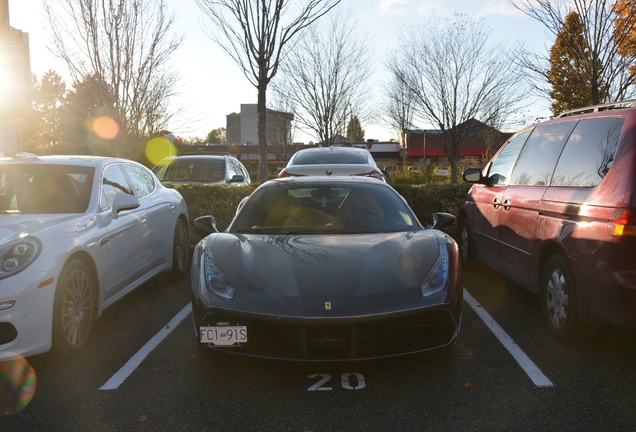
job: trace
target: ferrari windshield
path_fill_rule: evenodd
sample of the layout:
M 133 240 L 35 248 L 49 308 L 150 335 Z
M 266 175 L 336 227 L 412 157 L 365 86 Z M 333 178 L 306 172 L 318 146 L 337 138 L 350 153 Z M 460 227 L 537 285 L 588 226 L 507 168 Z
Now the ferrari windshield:
M 380 185 L 360 184 L 352 182 L 332 183 L 318 182 L 314 184 L 306 182 L 301 183 L 292 182 L 284 184 L 274 183 L 260 188 L 253 193 L 240 210 L 229 230 L 231 232 L 288 233 L 370 233 L 412 231 L 422 228 L 413 213 L 404 201 L 394 190 Z

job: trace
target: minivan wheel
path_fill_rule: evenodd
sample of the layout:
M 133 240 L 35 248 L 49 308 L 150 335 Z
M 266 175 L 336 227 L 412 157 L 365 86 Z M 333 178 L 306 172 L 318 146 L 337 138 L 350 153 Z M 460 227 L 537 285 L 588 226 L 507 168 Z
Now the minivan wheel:
M 573 340 L 579 333 L 581 326 L 579 319 L 576 286 L 576 281 L 567 260 L 561 255 L 555 255 L 549 259 L 544 268 L 542 279 L 540 297 L 542 310 L 545 322 L 551 335 L 560 340 L 567 341 Z
M 458 223 L 459 227 L 459 249 L 461 262 L 463 270 L 470 270 L 475 261 L 472 240 L 472 236 L 466 218 L 461 218 Z

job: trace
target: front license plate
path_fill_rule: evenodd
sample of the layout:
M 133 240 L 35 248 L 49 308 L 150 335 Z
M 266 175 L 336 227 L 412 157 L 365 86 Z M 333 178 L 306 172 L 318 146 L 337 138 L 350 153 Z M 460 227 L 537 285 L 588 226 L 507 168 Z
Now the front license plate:
M 200 329 L 200 339 L 201 343 L 210 343 L 219 346 L 230 346 L 243 344 L 247 342 L 247 326 L 202 326 Z

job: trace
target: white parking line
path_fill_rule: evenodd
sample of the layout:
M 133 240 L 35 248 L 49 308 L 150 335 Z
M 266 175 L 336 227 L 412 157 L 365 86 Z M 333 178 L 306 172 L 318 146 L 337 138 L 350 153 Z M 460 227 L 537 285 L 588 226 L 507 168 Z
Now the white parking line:
M 102 390 L 113 390 L 118 388 L 132 373 L 159 343 L 173 331 L 191 312 L 191 305 L 189 302 L 175 317 L 154 336 L 114 375 L 99 389 Z
M 553 387 L 554 385 L 512 339 L 482 306 L 470 295 L 468 291 L 464 287 L 464 298 L 466 301 L 513 357 L 537 387 Z
M 490 315 L 483 308 L 470 294 L 464 287 L 464 298 L 465 300 L 513 357 L 537 387 L 553 387 L 554 385 Z M 191 305 L 187 304 L 175 317 L 143 346 L 125 365 L 102 386 L 99 390 L 113 390 L 118 388 L 132 373 L 159 343 L 163 341 L 191 312 Z

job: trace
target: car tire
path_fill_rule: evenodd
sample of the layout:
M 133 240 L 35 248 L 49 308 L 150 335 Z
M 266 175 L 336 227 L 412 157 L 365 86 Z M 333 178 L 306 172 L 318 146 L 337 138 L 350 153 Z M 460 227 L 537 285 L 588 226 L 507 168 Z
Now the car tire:
M 65 358 L 77 355 L 84 349 L 90 337 L 97 312 L 97 286 L 93 272 L 83 260 L 75 258 L 68 262 L 63 268 L 57 283 L 54 302 L 52 326 L 52 350 L 54 355 Z
M 174 280 L 182 279 L 188 272 L 190 260 L 190 235 L 187 223 L 181 218 L 179 218 L 175 226 L 173 239 L 172 268 L 169 273 L 169 277 Z
M 468 271 L 472 269 L 475 263 L 474 248 L 472 238 L 472 234 L 467 219 L 464 217 L 459 219 L 458 224 L 459 239 L 458 243 L 462 268 Z
M 541 307 L 545 323 L 550 334 L 558 340 L 567 341 L 573 341 L 579 336 L 581 329 L 581 324 L 578 311 L 578 300 L 576 282 L 569 264 L 563 255 L 555 255 L 547 261 L 542 274 L 540 295 Z

